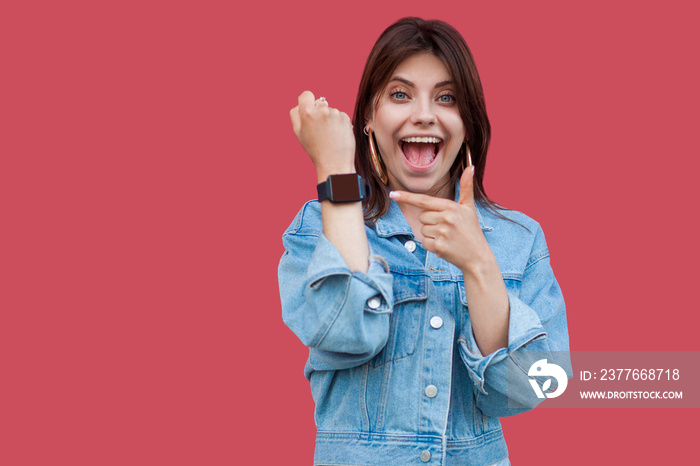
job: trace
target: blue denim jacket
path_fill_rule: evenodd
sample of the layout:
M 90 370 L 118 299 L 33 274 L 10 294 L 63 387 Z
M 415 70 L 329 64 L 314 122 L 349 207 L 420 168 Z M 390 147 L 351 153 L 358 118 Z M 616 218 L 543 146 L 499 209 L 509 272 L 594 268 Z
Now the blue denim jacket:
M 517 211 L 501 211 L 518 224 L 499 218 L 477 204 L 479 223 L 496 258 L 505 282 L 510 302 L 508 346 L 487 355 L 481 355 L 472 332 L 462 273 L 458 268 L 421 247 L 396 203 L 392 201 L 389 211 L 372 226 L 366 226 L 371 256 L 368 272 L 351 272 L 334 246 L 323 236 L 319 201 L 307 202 L 283 235 L 285 251 L 278 267 L 283 320 L 310 350 L 305 370 L 315 403 L 316 441 L 315 464 L 390 465 L 424 464 L 439 465 L 482 465 L 498 463 L 509 456 L 498 417 L 512 415 L 533 408 L 539 401 L 528 382 L 526 350 L 535 350 L 537 355 L 552 354 L 572 377 L 568 353 L 565 361 L 552 353 L 568 351 L 568 332 L 563 298 L 550 266 L 547 246 L 539 224 Z

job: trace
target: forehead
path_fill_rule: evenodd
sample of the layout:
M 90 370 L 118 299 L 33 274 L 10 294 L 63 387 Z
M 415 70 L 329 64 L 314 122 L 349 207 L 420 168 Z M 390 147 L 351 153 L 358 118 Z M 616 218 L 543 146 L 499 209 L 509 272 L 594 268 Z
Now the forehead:
M 440 82 L 448 80 L 451 78 L 449 71 L 441 59 L 432 53 L 424 52 L 409 57 L 400 62 L 392 74 L 392 78 L 399 77 L 415 82 L 417 85 L 420 82 Z

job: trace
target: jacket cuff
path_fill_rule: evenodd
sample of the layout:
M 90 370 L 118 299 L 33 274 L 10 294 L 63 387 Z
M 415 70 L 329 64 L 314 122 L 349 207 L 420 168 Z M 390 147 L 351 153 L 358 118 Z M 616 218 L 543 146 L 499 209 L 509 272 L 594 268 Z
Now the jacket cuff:
M 304 296 L 307 304 L 305 311 L 296 313 L 296 320 L 293 315 L 287 320 L 305 345 L 327 351 L 358 355 L 370 360 L 383 347 L 388 336 L 389 316 L 393 308 L 393 295 L 392 290 L 393 276 L 387 272 L 383 260 L 372 258 L 367 272 L 351 272 L 336 247 L 325 236 L 320 235 L 304 277 Z
M 519 299 L 509 293 L 509 302 L 510 308 L 509 317 L 508 348 L 501 348 L 485 356 L 480 352 L 474 336 L 470 320 L 463 328 L 458 340 L 458 347 L 460 355 L 468 370 L 469 374 L 479 391 L 485 395 L 489 394 L 485 387 L 486 382 L 495 387 L 499 387 L 507 383 L 508 376 L 507 359 L 509 355 L 532 342 L 546 337 L 547 334 L 536 312 Z
M 318 289 L 328 277 L 340 275 L 356 278 L 377 292 L 368 298 L 377 296 L 380 300 L 379 306 L 375 305 L 376 301 L 368 303 L 367 310 L 376 313 L 391 312 L 393 305 L 393 295 L 392 288 L 393 280 L 386 262 L 381 256 L 373 255 L 371 245 L 368 272 L 352 272 L 337 249 L 323 234 L 319 237 L 306 273 L 306 282 L 311 289 Z

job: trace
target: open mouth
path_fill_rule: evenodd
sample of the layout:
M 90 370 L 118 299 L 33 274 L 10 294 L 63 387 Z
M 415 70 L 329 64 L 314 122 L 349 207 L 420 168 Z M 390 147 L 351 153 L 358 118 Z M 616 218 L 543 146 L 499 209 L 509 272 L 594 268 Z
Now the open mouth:
M 409 164 L 415 167 L 428 167 L 434 162 L 443 145 L 442 139 L 435 137 L 408 137 L 401 140 L 400 145 L 402 151 L 405 158 Z

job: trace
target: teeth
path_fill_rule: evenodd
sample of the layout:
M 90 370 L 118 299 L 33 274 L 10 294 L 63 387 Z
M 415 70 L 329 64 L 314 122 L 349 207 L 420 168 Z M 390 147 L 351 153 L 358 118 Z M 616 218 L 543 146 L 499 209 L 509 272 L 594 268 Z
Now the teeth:
M 402 140 L 403 142 L 414 143 L 432 143 L 436 144 L 441 142 L 441 139 L 440 139 L 436 137 L 409 137 L 407 138 L 403 138 Z

